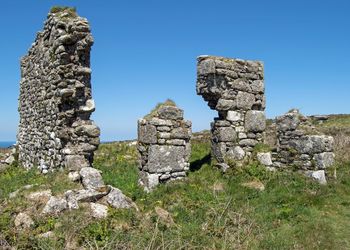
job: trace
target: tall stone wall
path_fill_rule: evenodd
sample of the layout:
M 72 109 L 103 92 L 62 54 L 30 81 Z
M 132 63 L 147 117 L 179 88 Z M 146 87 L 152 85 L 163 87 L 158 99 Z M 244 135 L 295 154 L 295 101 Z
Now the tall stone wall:
M 21 59 L 21 74 L 19 104 L 20 123 L 17 137 L 19 154 L 19 163 L 27 168 L 38 166 L 45 173 L 56 168 L 65 166 L 72 170 L 77 170 L 83 167 L 89 166 L 93 159 L 93 153 L 99 144 L 100 129 L 90 120 L 91 113 L 95 110 L 95 106 L 91 91 L 90 51 L 93 41 L 87 19 L 80 17 L 71 9 L 58 9 L 48 14 L 43 31 L 39 32 L 27 55 Z
M 211 125 L 212 141 L 212 152 L 214 156 L 219 163 L 238 162 L 250 157 L 255 145 L 263 141 L 264 133 L 266 124 L 264 110 L 265 110 L 264 79 L 263 66 L 262 62 L 256 61 L 248 61 L 210 56 L 198 56 L 197 73 L 197 94 L 202 96 L 206 102 L 207 101 L 210 108 L 218 111 L 218 116 Z
M 189 169 L 189 160 L 191 149 L 190 139 L 192 134 L 191 129 L 191 122 L 183 120 L 183 110 L 176 107 L 174 103 L 166 103 L 160 105 L 148 115 L 138 121 L 138 150 L 140 154 L 140 177 L 139 181 L 146 191 L 150 191 L 154 187 L 160 183 L 183 178 L 186 177 L 186 173 Z

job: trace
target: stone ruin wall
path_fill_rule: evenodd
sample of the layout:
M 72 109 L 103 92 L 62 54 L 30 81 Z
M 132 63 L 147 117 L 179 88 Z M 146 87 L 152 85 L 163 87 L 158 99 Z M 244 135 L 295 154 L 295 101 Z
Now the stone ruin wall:
M 190 139 L 192 134 L 191 127 L 191 122 L 183 119 L 183 111 L 175 106 L 161 105 L 158 109 L 142 119 L 138 120 L 138 150 L 140 154 L 140 176 L 139 183 L 143 186 L 146 191 L 150 191 L 154 187 L 160 183 L 183 178 L 186 177 L 186 173 L 189 169 L 189 160 L 191 149 Z
M 219 163 L 227 163 L 241 161 L 250 157 L 255 145 L 263 142 L 266 121 L 264 112 L 265 108 L 264 81 L 263 64 L 258 61 L 246 61 L 238 59 L 232 59 L 220 57 L 206 56 L 198 56 L 197 73 L 197 94 L 202 96 L 206 102 L 207 101 L 210 108 L 218 111 L 218 116 L 211 125 L 212 143 L 212 152 L 214 156 Z
M 307 118 L 300 114 L 298 110 L 292 110 L 287 113 L 276 118 L 277 141 L 276 150 L 272 154 L 272 166 L 276 168 L 283 168 L 291 166 L 308 174 L 313 176 L 313 171 L 323 171 L 334 164 L 334 160 L 335 156 L 333 152 L 334 144 L 334 140 L 332 136 L 328 136 L 318 133 L 312 129 Z
M 91 93 L 91 87 L 90 50 L 93 42 L 88 21 L 78 16 L 73 11 L 62 11 L 55 13 L 49 13 L 43 31 L 39 32 L 27 55 L 21 59 L 21 73 L 19 107 L 20 121 L 17 139 L 19 154 L 19 163 L 28 169 L 36 165 L 45 173 L 59 167 L 67 166 L 71 171 L 80 168 L 90 166 L 93 159 L 93 153 L 99 144 L 100 129 L 90 120 L 91 113 L 96 109 Z

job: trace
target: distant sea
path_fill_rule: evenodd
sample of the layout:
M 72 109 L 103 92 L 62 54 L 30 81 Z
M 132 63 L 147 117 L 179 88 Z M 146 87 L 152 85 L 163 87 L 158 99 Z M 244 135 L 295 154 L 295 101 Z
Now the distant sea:
M 13 141 L 0 141 L 0 148 L 7 148 L 15 144 L 17 142 Z

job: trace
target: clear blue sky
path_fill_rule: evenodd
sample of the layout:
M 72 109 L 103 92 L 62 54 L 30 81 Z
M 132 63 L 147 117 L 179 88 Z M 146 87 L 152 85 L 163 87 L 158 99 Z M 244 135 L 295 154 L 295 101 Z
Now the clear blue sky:
M 40 0 L 31 1 L 5 0 L 1 2 L 0 77 L 0 140 L 15 140 L 18 118 L 17 109 L 20 73 L 19 68 L 19 60 L 27 51 L 34 39 L 37 31 L 41 30 L 48 11 L 52 5 L 67 5 L 77 7 L 79 15 L 86 17 L 90 22 L 95 42 L 92 51 L 92 78 L 93 94 L 97 107 L 93 118 L 102 129 L 102 140 L 112 140 L 131 139 L 136 137 L 136 123 L 138 118 L 143 116 L 158 102 L 170 98 L 177 102 L 185 111 L 185 117 L 193 121 L 193 131 L 207 129 L 215 114 L 195 92 L 196 70 L 196 56 L 203 54 L 217 55 L 236 58 L 262 60 L 265 64 L 265 80 L 267 100 L 267 117 L 273 117 L 282 113 L 293 107 L 300 108 L 304 114 L 350 113 L 350 0 L 329 1 L 309 0 L 278 1 L 260 0 L 242 1 L 228 0 L 224 1 L 202 0 L 149 0 L 129 1 L 95 0 L 58 1 Z

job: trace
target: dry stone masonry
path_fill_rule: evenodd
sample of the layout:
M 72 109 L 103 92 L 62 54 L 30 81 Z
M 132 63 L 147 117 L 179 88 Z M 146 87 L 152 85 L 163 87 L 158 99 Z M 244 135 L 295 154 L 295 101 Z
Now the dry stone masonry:
M 230 59 L 221 57 L 207 56 L 198 56 L 197 75 L 197 94 L 202 96 L 206 102 L 207 101 L 210 108 L 218 111 L 218 116 L 211 125 L 212 141 L 212 152 L 217 161 L 222 164 L 223 168 L 230 162 L 239 162 L 250 157 L 255 145 L 262 142 L 264 137 L 264 132 L 266 124 L 264 110 L 265 110 L 264 79 L 263 66 L 262 62 L 256 61 L 246 61 L 238 59 Z
M 69 190 L 60 195 L 52 196 L 51 189 L 30 195 L 32 199 L 45 195 L 47 200 L 41 214 L 57 215 L 65 210 L 77 209 L 85 203 L 89 203 L 92 218 L 102 218 L 107 216 L 108 206 L 116 208 L 137 208 L 135 204 L 118 189 L 105 184 L 100 171 L 92 167 L 93 153 L 99 144 L 100 129 L 90 119 L 90 115 L 96 109 L 91 94 L 90 50 L 93 43 L 89 25 L 86 19 L 79 17 L 73 9 L 65 7 L 58 7 L 52 9 L 45 24 L 43 31 L 38 33 L 36 40 L 29 51 L 28 55 L 23 58 L 21 62 L 22 79 L 21 79 L 19 107 L 20 119 L 18 138 L 19 163 L 27 168 L 38 166 L 42 172 L 46 173 L 60 167 L 66 167 L 69 173 L 67 177 L 72 181 L 79 183 L 80 188 Z
M 189 160 L 191 149 L 190 141 L 191 135 L 191 122 L 183 119 L 183 110 L 179 109 L 173 102 L 168 101 L 163 104 L 158 105 L 151 113 L 138 121 L 138 150 L 140 154 L 140 177 L 139 181 L 146 191 L 149 191 L 161 182 L 166 182 L 172 180 L 180 179 L 185 177 L 186 173 L 189 169 Z
M 301 114 L 300 115 L 299 111 L 294 109 L 283 115 L 276 118 L 277 136 L 277 144 L 276 151 L 272 155 L 273 167 L 278 168 L 282 168 L 292 166 L 299 170 L 303 171 L 308 175 L 316 178 L 315 175 L 324 175 L 324 171 L 329 167 L 334 164 L 334 156 L 333 149 L 334 141 L 333 137 L 320 134 L 314 134 L 318 132 L 310 130 L 309 120 Z
M 55 8 L 49 13 L 43 31 L 39 32 L 27 55 L 21 59 L 21 73 L 19 107 L 20 118 L 19 131 L 17 136 L 19 153 L 19 163 L 28 169 L 36 165 L 45 173 L 59 167 L 65 166 L 70 170 L 77 171 L 81 168 L 90 166 L 93 159 L 93 153 L 99 144 L 100 129 L 90 120 L 90 115 L 96 109 L 91 93 L 91 87 L 90 50 L 93 42 L 88 21 L 84 18 L 77 16 L 74 10 L 68 8 L 60 9 Z

